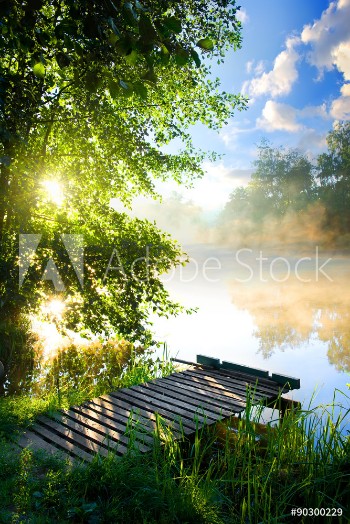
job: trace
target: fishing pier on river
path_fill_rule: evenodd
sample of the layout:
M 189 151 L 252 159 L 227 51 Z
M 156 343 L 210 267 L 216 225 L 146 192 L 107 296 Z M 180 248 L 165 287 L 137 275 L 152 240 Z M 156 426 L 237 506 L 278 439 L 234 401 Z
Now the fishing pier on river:
M 17 444 L 22 447 L 45 450 L 50 453 L 65 452 L 75 459 L 91 461 L 95 454 L 105 457 L 112 452 L 117 455 L 123 455 L 131 448 L 148 453 L 152 448 L 155 434 L 161 436 L 164 431 L 171 430 L 175 438 L 190 437 L 205 425 L 209 426 L 244 412 L 248 406 L 261 404 L 279 410 L 281 418 L 286 410 L 297 406 L 299 404 L 282 396 L 291 390 L 301 388 L 299 379 L 248 367 L 204 356 L 198 354 L 196 363 L 177 360 L 185 368 L 163 378 L 159 378 L 139 385 L 120 389 L 66 410 L 61 410 L 47 416 L 39 416 L 33 425 L 19 437 Z

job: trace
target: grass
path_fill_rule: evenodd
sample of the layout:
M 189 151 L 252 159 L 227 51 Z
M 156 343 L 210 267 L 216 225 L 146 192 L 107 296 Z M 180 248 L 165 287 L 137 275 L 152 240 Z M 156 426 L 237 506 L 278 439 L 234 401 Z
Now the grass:
M 153 359 L 148 352 L 136 355 L 132 354 L 129 363 L 119 375 L 111 374 L 111 380 L 106 381 L 83 383 L 80 387 L 68 380 L 62 381 L 57 386 L 55 381 L 50 387 L 31 395 L 27 393 L 4 397 L 0 397 L 0 438 L 15 432 L 30 425 L 38 415 L 55 411 L 60 408 L 66 409 L 71 406 L 81 404 L 85 401 L 109 392 L 120 387 L 126 387 L 148 381 L 161 376 L 165 376 L 174 371 L 174 366 L 166 357 L 166 346 L 162 358 Z M 84 352 L 80 358 L 84 360 Z
M 350 478 L 350 441 L 343 430 L 350 413 L 348 393 L 337 392 L 344 407 L 343 414 L 336 415 L 337 399 L 330 405 L 288 413 L 281 425 L 261 426 L 262 409 L 253 409 L 250 405 L 244 417 L 198 431 L 192 440 L 175 441 L 169 430 L 163 438 L 163 445 L 156 439 L 152 452 L 142 455 L 132 450 L 125 456 L 116 458 L 112 453 L 106 459 L 96 456 L 91 464 L 79 464 L 71 466 L 60 458 L 24 450 L 20 453 L 14 453 L 10 443 L 3 439 L 0 449 L 0 522 L 9 523 L 25 522 L 38 524 L 69 523 L 187 524 L 265 523 L 312 522 L 312 517 L 291 517 L 291 508 L 334 508 L 344 515 L 340 518 L 322 517 L 322 522 L 349 522 Z M 121 379 L 124 386 L 171 371 L 168 364 L 158 361 L 154 367 L 146 361 L 135 363 Z

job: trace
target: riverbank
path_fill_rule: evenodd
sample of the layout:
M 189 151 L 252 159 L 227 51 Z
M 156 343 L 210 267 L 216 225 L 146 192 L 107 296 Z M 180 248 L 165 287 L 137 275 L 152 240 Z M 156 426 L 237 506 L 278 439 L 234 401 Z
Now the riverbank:
M 194 440 L 175 442 L 170 432 L 162 437 L 162 446 L 157 438 L 151 453 L 140 454 L 131 449 L 125 457 L 117 458 L 111 453 L 107 460 L 96 456 L 92 463 L 71 465 L 60 456 L 52 457 L 27 450 L 17 453 L 9 440 L 19 426 L 28 426 L 37 414 L 61 407 L 74 400 L 72 396 L 52 397 L 28 400 L 24 397 L 2 398 L 0 404 L 1 435 L 0 468 L 0 521 L 6 523 L 28 522 L 44 524 L 77 522 L 84 523 L 180 523 L 291 522 L 309 522 L 311 518 L 291 514 L 295 508 L 312 508 L 329 516 L 323 522 L 332 521 L 332 515 L 337 516 L 337 522 L 349 522 L 348 501 L 350 497 L 350 441 L 341 429 L 350 412 L 349 391 L 342 393 L 343 414 L 334 418 L 335 405 L 323 406 L 310 410 L 304 409 L 285 418 L 282 425 L 266 425 L 261 432 L 262 410 L 248 411 L 245 417 L 230 424 L 228 428 L 223 425 L 197 432 Z M 130 367 L 123 379 L 123 387 L 172 372 L 172 364 L 160 361 L 154 362 L 146 358 Z M 75 391 L 75 401 L 81 402 L 86 392 Z

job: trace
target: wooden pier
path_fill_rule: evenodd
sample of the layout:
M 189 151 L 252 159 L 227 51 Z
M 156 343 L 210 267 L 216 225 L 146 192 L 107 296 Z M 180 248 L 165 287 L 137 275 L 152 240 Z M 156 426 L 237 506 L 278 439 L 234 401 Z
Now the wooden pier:
M 263 403 L 267 406 L 274 407 L 282 412 L 288 407 L 290 401 L 280 396 L 286 392 L 300 387 L 300 381 L 294 378 L 274 374 L 270 377 L 267 371 L 247 367 L 199 355 L 196 363 L 181 362 L 189 365 L 185 370 L 136 386 L 120 389 L 107 395 L 103 395 L 79 406 L 74 406 L 67 410 L 60 410 L 51 417 L 39 416 L 33 426 L 21 435 L 17 443 L 22 447 L 45 450 L 50 453 L 56 453 L 60 450 L 74 458 L 90 461 L 97 452 L 103 457 L 107 456 L 111 451 L 117 455 L 123 455 L 131 448 L 144 452 L 151 451 L 155 434 L 160 434 L 170 428 L 176 439 L 184 435 L 190 436 L 205 425 L 210 425 L 245 411 L 248 402 L 255 404 Z

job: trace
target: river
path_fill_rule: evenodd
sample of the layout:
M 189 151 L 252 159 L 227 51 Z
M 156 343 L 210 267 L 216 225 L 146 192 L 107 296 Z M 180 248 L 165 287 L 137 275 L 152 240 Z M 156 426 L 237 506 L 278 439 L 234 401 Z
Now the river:
M 194 362 L 198 353 L 299 378 L 301 382 L 301 388 L 292 392 L 291 397 L 303 402 L 305 406 L 332 402 L 334 393 L 338 389 L 350 395 L 346 385 L 350 380 L 350 257 L 336 252 L 322 252 L 318 247 L 292 250 L 231 249 L 207 244 L 183 246 L 191 260 L 187 266 L 179 268 L 165 277 L 164 282 L 172 297 L 188 307 L 198 307 L 198 311 L 190 315 L 184 314 L 168 319 L 154 319 L 154 328 L 159 339 L 166 341 L 170 356 Z M 349 409 L 349 397 L 340 394 L 336 397 Z

